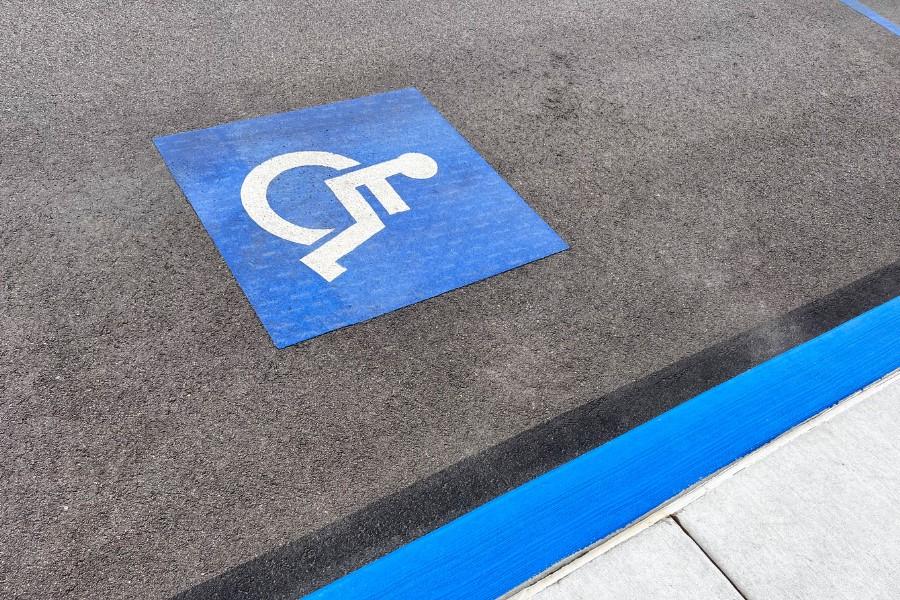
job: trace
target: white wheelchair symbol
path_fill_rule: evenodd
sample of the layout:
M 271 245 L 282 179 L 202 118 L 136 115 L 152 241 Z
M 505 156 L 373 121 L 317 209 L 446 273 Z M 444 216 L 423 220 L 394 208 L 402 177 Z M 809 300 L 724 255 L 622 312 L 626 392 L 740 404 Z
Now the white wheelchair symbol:
M 406 211 L 410 208 L 386 179 L 398 174 L 417 179 L 427 179 L 437 174 L 437 164 L 431 157 L 420 153 L 405 153 L 393 159 L 351 171 L 325 180 L 326 184 L 354 220 L 353 224 L 302 258 L 301 261 L 330 283 L 346 270 L 338 261 L 386 226 L 357 189 L 366 186 L 390 215 Z M 258 225 L 271 234 L 298 244 L 312 245 L 335 230 L 303 227 L 285 220 L 272 209 L 267 198 L 267 188 L 275 178 L 287 170 L 309 166 L 327 167 L 337 170 L 345 170 L 360 165 L 357 161 L 335 153 L 315 151 L 299 151 L 280 155 L 267 160 L 252 169 L 243 182 L 241 190 L 241 201 L 246 212 Z

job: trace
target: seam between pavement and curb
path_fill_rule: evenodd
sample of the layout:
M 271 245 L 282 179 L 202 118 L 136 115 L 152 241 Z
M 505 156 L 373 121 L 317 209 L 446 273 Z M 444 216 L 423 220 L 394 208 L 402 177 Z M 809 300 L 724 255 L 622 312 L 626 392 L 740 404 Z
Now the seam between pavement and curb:
M 387 595 L 422 598 L 494 598 L 634 521 L 668 499 L 817 414 L 900 367 L 900 341 L 894 333 L 900 326 L 900 297 L 897 297 L 698 395 L 638 427 L 518 487 L 316 591 L 309 598 L 379 598 Z

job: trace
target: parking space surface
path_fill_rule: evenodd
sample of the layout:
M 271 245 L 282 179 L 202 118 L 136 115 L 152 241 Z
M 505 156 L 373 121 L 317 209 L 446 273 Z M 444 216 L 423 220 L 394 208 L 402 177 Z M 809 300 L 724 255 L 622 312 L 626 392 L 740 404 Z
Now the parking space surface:
M 159 7 L 156 3 L 21 3 L 0 14 L 3 106 L 0 223 L 0 328 L 0 447 L 2 594 L 18 598 L 201 597 L 238 587 L 250 575 L 274 597 L 299 595 L 403 543 L 582 450 L 612 438 L 722 379 L 899 293 L 900 49 L 897 38 L 836 1 L 628 2 L 321 3 L 296 6 L 249 2 Z M 276 349 L 151 143 L 155 136 L 405 87 L 417 87 L 572 249 L 388 315 L 284 349 Z M 548 436 L 545 426 L 563 422 L 566 434 Z M 272 561 L 241 567 L 271 551 Z

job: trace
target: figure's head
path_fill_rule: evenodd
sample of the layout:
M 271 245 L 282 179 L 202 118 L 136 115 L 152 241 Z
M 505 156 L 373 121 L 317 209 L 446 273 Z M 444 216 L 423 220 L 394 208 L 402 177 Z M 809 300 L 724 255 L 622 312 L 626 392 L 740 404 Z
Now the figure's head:
M 418 153 L 405 153 L 396 158 L 394 162 L 398 165 L 400 169 L 399 173 L 410 178 L 425 179 L 432 177 L 436 174 L 438 169 L 437 164 L 432 158 L 424 154 Z

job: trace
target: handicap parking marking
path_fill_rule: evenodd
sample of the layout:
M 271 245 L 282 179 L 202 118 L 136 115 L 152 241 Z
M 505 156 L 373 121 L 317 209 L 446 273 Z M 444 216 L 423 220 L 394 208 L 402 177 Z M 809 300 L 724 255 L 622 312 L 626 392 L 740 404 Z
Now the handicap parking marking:
M 279 348 L 398 309 L 567 249 L 567 245 L 416 89 L 405 89 L 156 138 L 156 147 L 219 250 L 272 339 Z
M 367 187 L 389 214 L 410 210 L 409 206 L 403 201 L 386 179 L 390 176 L 399 174 L 420 179 L 433 177 L 437 171 L 437 164 L 428 156 L 416 153 L 407 153 L 397 158 L 327 179 L 325 183 L 355 221 L 352 225 L 300 260 L 330 283 L 346 270 L 336 262 L 383 228 L 383 223 L 359 191 L 360 187 Z M 241 188 L 241 200 L 246 212 L 260 227 L 281 238 L 308 246 L 331 233 L 334 229 L 310 229 L 289 222 L 280 217 L 268 203 L 268 185 L 279 175 L 293 168 L 309 166 L 321 166 L 340 170 L 359 165 L 353 160 L 333 153 L 301 151 L 280 155 L 268 160 L 254 168 L 245 178 Z

